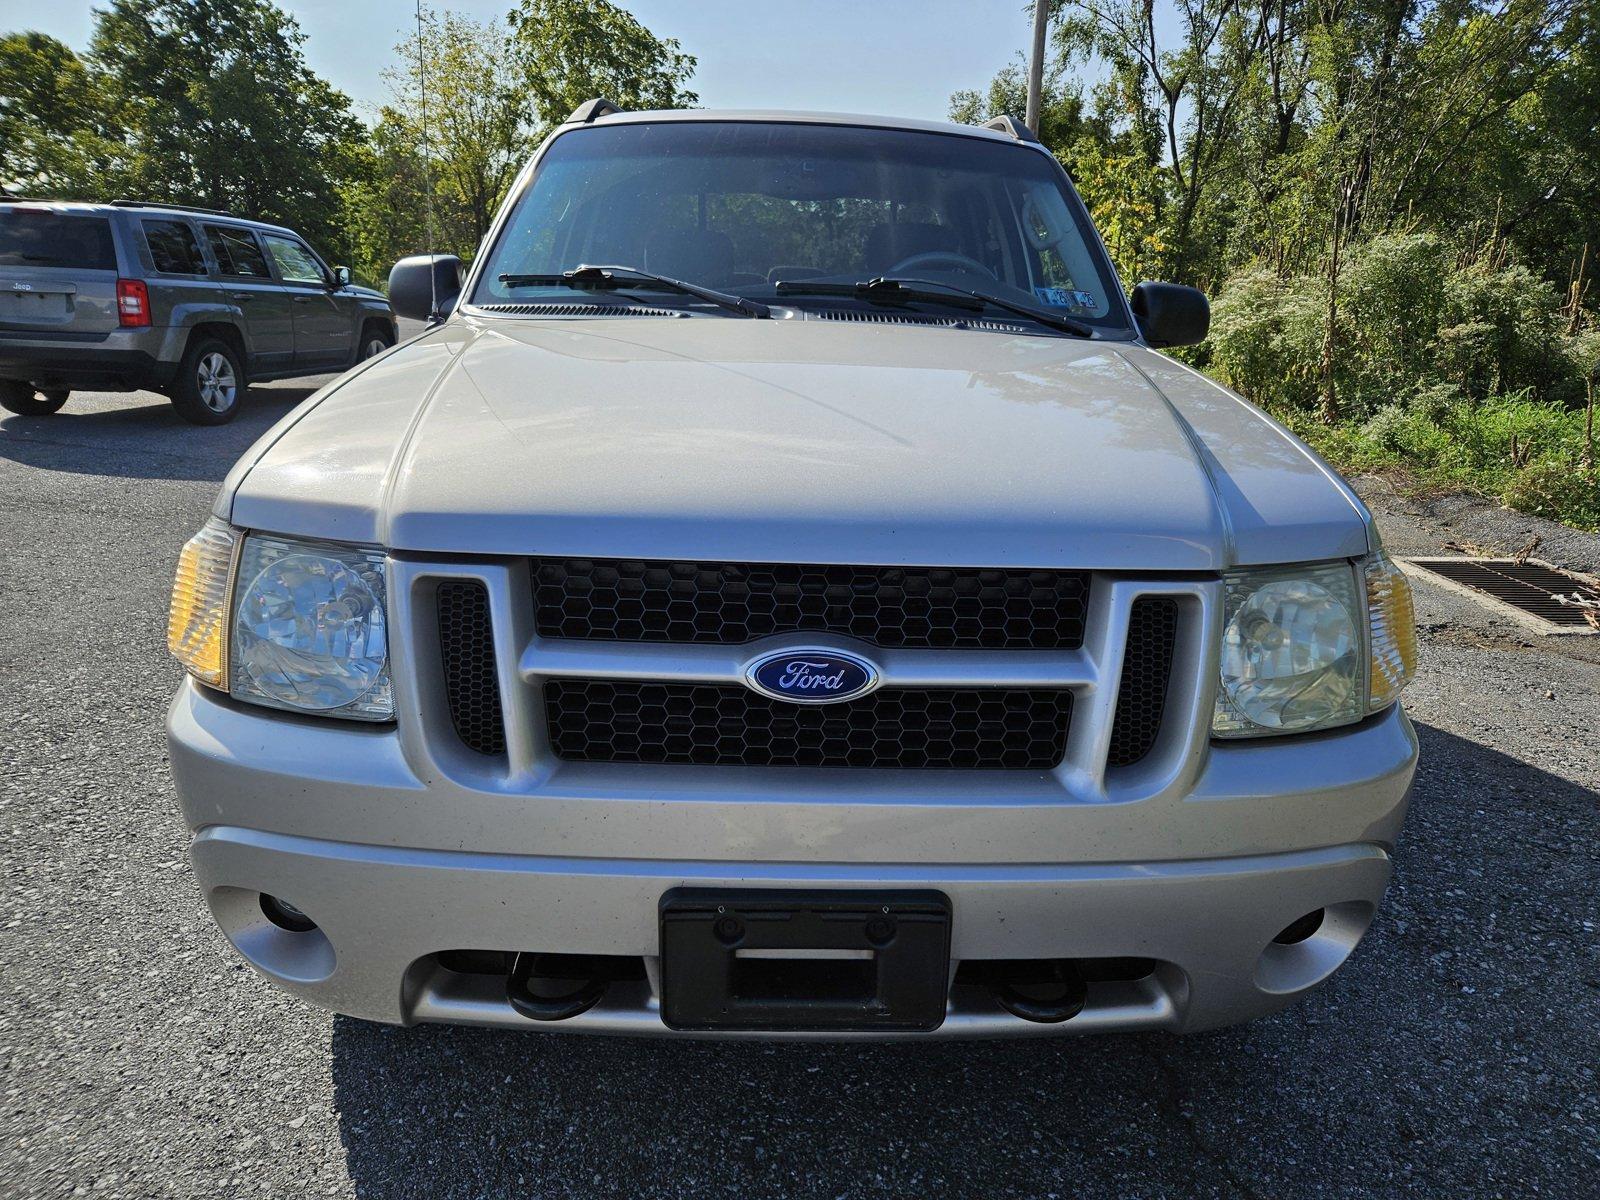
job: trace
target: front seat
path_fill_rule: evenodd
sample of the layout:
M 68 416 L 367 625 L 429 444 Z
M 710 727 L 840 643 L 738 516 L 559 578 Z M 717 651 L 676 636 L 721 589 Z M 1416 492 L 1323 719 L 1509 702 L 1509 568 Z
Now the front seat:
M 959 240 L 951 228 L 930 223 L 902 222 L 893 224 L 882 223 L 872 227 L 865 240 L 863 255 L 863 266 L 866 272 L 875 274 L 889 270 L 908 257 L 932 251 L 960 252 Z
M 658 226 L 646 237 L 644 269 L 669 277 L 712 286 L 729 283 L 734 275 L 735 252 L 731 239 L 721 231 L 680 226 Z

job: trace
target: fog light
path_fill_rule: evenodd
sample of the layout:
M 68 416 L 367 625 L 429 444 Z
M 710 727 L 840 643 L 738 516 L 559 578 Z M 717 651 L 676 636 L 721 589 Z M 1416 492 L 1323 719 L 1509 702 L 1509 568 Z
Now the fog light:
M 316 924 L 303 911 L 285 901 L 271 895 L 263 893 L 260 900 L 261 911 L 272 923 L 280 928 L 293 932 L 308 932 L 317 928 Z
M 1307 940 L 1321 928 L 1324 918 L 1324 910 L 1320 908 L 1299 918 L 1287 926 L 1274 937 L 1273 942 L 1280 945 L 1293 945 Z

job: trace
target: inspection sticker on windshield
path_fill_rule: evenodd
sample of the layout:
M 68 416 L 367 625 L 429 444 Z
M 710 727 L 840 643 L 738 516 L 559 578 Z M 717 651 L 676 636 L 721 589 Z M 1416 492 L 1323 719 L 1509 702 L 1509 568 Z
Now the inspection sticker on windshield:
M 1034 291 L 1039 299 L 1049 305 L 1060 307 L 1074 307 L 1092 310 L 1098 307 L 1094 295 L 1084 291 L 1055 287 L 1035 287 Z

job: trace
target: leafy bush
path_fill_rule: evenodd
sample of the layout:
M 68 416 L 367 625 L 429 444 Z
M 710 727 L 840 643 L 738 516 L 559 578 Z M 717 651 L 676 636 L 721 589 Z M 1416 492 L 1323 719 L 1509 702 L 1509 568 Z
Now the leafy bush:
M 1546 397 L 1570 374 L 1570 365 L 1563 356 L 1561 302 L 1554 288 L 1521 265 L 1511 264 L 1495 268 L 1479 261 L 1452 271 L 1442 278 L 1443 303 L 1434 348 L 1434 375 L 1456 383 L 1471 396 L 1486 397 L 1497 392 L 1527 389 Z
M 1520 511 L 1592 530 L 1600 530 L 1600 471 L 1555 460 L 1544 460 L 1516 473 L 1505 488 L 1501 498 L 1507 506 Z
M 1256 402 L 1294 409 L 1312 409 L 1317 398 L 1322 323 L 1315 281 L 1305 277 L 1282 279 L 1262 267 L 1236 275 L 1227 282 L 1214 303 L 1208 345 L 1211 370 L 1226 383 Z
M 1404 469 L 1429 483 L 1472 489 L 1527 511 L 1592 528 L 1600 527 L 1600 488 L 1587 462 L 1583 404 L 1600 366 L 1600 329 L 1572 318 L 1553 286 L 1525 268 L 1489 253 L 1464 255 L 1434 234 L 1381 235 L 1349 249 L 1340 277 L 1332 376 L 1342 421 L 1330 425 L 1321 420 L 1322 364 L 1327 328 L 1327 280 L 1313 275 L 1283 277 L 1259 264 L 1227 279 L 1214 304 L 1211 337 L 1199 356 L 1213 375 L 1269 409 L 1339 467 L 1349 471 Z

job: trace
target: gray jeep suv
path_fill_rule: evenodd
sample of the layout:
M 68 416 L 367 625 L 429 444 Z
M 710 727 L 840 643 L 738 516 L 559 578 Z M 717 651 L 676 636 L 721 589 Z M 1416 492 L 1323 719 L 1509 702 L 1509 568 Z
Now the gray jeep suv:
M 0 406 L 13 413 L 41 416 L 59 411 L 72 389 L 154 390 L 168 395 L 181 417 L 198 424 L 222 424 L 235 417 L 248 382 L 338 372 L 394 344 L 397 326 L 383 294 L 351 284 L 348 268 L 328 268 L 303 238 L 288 229 L 205 210 L 130 201 L 102 203 L 0 200 Z

